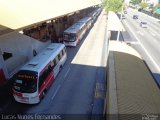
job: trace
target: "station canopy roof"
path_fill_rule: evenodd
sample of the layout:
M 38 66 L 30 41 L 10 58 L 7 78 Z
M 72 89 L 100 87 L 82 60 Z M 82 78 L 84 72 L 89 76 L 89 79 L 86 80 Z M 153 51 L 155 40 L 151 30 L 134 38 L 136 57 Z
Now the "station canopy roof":
M 48 20 L 70 13 L 83 9 L 100 4 L 101 4 L 101 0 L 0 0 L 0 17 L 1 15 L 0 21 L 0 25 L 7 27 L 14 30 L 23 28 L 27 26 L 42 22 Z
M 125 30 L 120 20 L 116 14 L 112 11 L 109 11 L 108 16 L 107 26 L 107 30 L 112 31 L 125 31 Z

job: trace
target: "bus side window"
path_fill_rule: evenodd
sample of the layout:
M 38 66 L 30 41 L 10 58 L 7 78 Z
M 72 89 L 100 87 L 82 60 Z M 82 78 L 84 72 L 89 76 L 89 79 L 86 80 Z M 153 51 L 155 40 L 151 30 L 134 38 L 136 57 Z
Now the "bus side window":
M 54 67 L 54 63 L 55 65 L 54 61 L 55 60 L 51 61 L 51 67 L 53 70 Z
M 47 69 L 40 75 L 39 82 L 39 88 L 41 86 L 50 73 L 53 69 L 50 64 Z
M 49 73 L 53 70 L 53 66 L 52 68 L 50 64 L 48 67 L 48 71 Z
M 59 53 L 58 56 L 58 62 L 61 58 L 60 54 Z
M 39 86 L 38 84 L 39 88 L 43 83 L 47 77 L 48 73 L 47 75 L 47 70 L 45 70 L 42 74 L 39 79 Z
M 55 67 L 56 65 L 56 59 L 54 59 L 53 62 L 54 65 L 52 66 Z
M 56 59 L 56 66 L 59 61 L 58 54 L 55 59 Z
M 61 52 L 62 56 L 64 55 L 63 49 Z
M 66 46 L 63 50 L 64 54 L 66 53 Z

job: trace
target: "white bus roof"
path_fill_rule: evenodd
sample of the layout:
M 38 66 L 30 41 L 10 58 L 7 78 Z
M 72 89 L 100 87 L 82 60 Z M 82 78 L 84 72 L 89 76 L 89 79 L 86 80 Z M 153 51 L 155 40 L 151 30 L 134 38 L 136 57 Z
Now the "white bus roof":
M 90 19 L 91 21 L 91 17 L 86 17 L 78 21 L 79 22 L 85 23 L 89 21 Z
M 22 68 L 19 69 L 22 70 L 29 70 L 38 72 L 38 73 L 42 71 L 45 66 L 56 57 L 61 50 L 65 47 L 65 45 L 60 43 L 52 43 L 49 45 L 40 53 L 31 60 L 25 64 Z
M 76 23 L 74 24 L 64 31 L 64 33 L 77 33 L 78 30 L 82 28 L 85 24 L 86 23 Z

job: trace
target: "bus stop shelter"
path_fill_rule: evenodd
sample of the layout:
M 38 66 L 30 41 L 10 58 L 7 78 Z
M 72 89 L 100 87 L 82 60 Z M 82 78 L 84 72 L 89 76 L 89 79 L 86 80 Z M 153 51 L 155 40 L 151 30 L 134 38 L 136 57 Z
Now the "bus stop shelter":
M 107 31 L 109 38 L 114 35 L 115 37 L 116 35 L 117 34 L 112 34 L 113 32 L 117 32 L 115 33 L 125 31 L 125 29 L 122 24 L 120 20 L 116 14 L 115 12 L 111 11 L 109 11 L 108 14 L 107 27 Z
M 0 21 L 0 25 L 2 25 L 9 28 L 14 30 L 26 27 L 26 26 L 30 26 L 36 23 L 36 24 L 59 17 L 63 15 L 66 15 L 89 7 L 94 6 L 101 4 L 101 0 L 46 0 L 13 0 L 0 0 L 0 13 L 1 17 Z

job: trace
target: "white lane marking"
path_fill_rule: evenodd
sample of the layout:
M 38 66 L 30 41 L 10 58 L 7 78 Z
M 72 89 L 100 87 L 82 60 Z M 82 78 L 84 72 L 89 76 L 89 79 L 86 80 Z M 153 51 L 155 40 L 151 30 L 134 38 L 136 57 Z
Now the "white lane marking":
M 62 85 L 58 85 L 58 86 L 51 99 L 53 100 L 61 86 Z M 63 79 L 64 79 L 66 78 L 71 69 L 69 67 L 67 71 L 66 73 L 67 74 L 65 74 Z M 63 81 L 64 81 L 65 80 L 63 80 Z
M 135 31 L 139 34 L 141 32 L 138 30 Z
M 152 34 L 159 34 L 159 33 L 150 27 L 149 32 Z
M 71 69 L 69 67 L 65 75 L 64 74 L 64 78 L 66 78 Z
M 141 46 L 144 50 L 150 59 L 158 70 L 159 72 L 160 70 L 160 68 L 153 58 L 150 56 L 149 52 L 148 52 L 140 41 L 138 37 L 135 35 L 134 31 L 132 31 L 131 27 L 125 22 L 127 21 L 124 21 L 127 26 L 130 30 L 134 36 L 140 44 Z
M 140 24 L 141 20 L 140 19 L 137 20 Z
M 141 36 L 145 36 L 144 35 L 141 31 L 140 34 Z
M 141 34 L 139 35 L 144 36 L 144 34 L 138 30 L 137 33 L 137 34 Z
M 62 85 L 59 85 L 53 95 L 51 99 L 53 100 L 61 86 Z
M 152 33 L 151 34 L 152 36 L 156 36 L 156 34 Z

